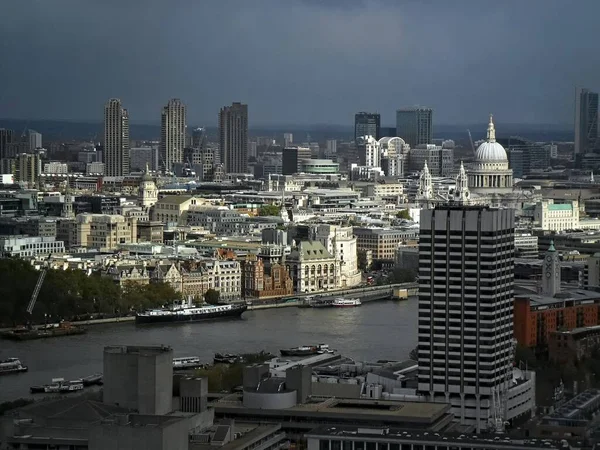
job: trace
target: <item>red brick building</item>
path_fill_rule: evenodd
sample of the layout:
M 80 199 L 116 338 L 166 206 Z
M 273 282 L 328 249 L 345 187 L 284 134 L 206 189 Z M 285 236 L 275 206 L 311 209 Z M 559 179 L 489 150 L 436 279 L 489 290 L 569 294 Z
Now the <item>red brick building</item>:
M 279 264 L 271 264 L 270 273 L 266 273 L 263 260 L 250 254 L 243 265 L 243 278 L 245 298 L 255 298 L 280 297 L 292 295 L 294 291 L 291 277 L 285 267 Z
M 578 328 L 600 325 L 600 293 L 579 289 L 560 293 L 553 297 L 541 295 L 516 296 L 514 303 L 514 336 L 519 344 L 531 348 L 548 346 L 551 333 L 558 330 L 566 331 Z

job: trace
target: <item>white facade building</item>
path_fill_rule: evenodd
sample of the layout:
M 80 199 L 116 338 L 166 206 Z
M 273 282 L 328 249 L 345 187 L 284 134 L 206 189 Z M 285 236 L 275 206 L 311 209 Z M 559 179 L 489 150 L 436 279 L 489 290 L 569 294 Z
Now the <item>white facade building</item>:
M 340 264 L 340 282 L 342 287 L 352 287 L 360 284 L 361 280 L 361 274 L 358 268 L 357 253 L 357 240 L 353 233 L 353 227 L 349 226 L 348 227 L 325 224 L 319 224 L 313 230 L 313 239 L 322 243 L 325 248 L 333 255 Z
M 557 204 L 552 199 L 548 199 L 537 203 L 534 208 L 534 220 L 543 230 L 560 231 L 570 229 L 578 229 L 580 224 L 579 215 L 579 203 L 575 200 Z
M 66 163 L 56 162 L 50 162 L 44 164 L 44 168 L 43 172 L 46 174 L 66 174 L 70 171 L 68 171 L 68 166 Z
M 0 255 L 3 257 L 28 257 L 55 254 L 61 254 L 65 252 L 64 241 L 56 241 L 54 237 L 29 236 L 12 236 L 0 238 Z

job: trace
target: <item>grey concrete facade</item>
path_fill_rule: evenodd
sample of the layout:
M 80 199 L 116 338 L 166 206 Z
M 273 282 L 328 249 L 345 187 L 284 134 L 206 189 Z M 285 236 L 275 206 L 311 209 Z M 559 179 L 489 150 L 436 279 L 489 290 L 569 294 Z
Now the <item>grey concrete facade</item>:
M 155 347 L 143 346 L 112 346 L 104 348 L 104 403 L 117 405 L 137 411 L 142 414 L 166 414 L 172 410 L 173 373 L 172 365 L 173 353 L 171 347 L 159 346 Z

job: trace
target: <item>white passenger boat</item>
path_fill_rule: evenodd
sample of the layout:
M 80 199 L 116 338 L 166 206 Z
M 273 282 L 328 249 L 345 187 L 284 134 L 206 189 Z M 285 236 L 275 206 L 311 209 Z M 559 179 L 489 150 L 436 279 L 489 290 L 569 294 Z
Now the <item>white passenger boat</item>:
M 335 307 L 354 307 L 361 306 L 362 303 L 361 303 L 360 299 L 351 299 L 337 298 L 333 301 L 332 306 Z

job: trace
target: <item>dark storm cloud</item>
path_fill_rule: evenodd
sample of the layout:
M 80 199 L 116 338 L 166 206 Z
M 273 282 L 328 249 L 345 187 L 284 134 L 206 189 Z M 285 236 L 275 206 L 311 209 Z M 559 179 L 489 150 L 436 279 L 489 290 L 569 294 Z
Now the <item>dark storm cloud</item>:
M 0 117 L 100 120 L 104 102 L 111 97 L 121 97 L 133 120 L 158 122 L 159 108 L 172 97 L 180 97 L 188 104 L 190 123 L 214 125 L 219 107 L 236 100 L 249 103 L 252 124 L 350 123 L 357 110 L 377 110 L 383 114 L 382 123 L 393 124 L 395 108 L 419 104 L 435 107 L 436 123 L 482 122 L 490 111 L 502 122 L 569 123 L 573 121 L 573 99 L 576 85 L 600 89 L 597 23 L 600 11 L 599 0 L 509 0 L 498 2 L 483 0 L 425 0 L 419 1 L 378 0 L 6 0 L 0 34 Z

